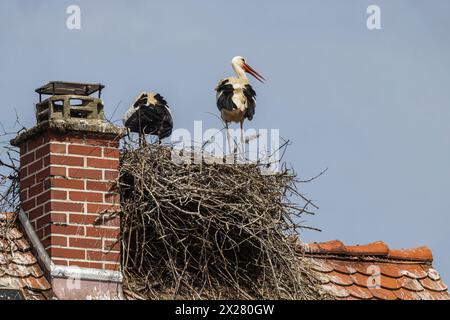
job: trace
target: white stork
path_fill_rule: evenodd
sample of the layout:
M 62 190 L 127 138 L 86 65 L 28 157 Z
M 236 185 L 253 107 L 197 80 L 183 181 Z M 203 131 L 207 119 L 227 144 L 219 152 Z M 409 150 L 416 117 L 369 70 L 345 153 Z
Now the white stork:
M 230 122 L 240 123 L 241 133 L 241 144 L 243 149 L 243 124 L 246 118 L 251 121 L 255 113 L 256 101 L 256 94 L 249 82 L 246 73 L 248 73 L 264 84 L 265 78 L 248 65 L 243 57 L 237 56 L 233 58 L 231 63 L 233 68 L 237 75 L 237 77 L 229 77 L 221 80 L 216 88 L 216 103 L 226 127 L 228 144 L 231 153 L 230 136 L 228 126 Z
M 136 132 L 140 134 L 140 138 L 145 134 L 156 135 L 160 140 L 171 135 L 173 127 L 173 122 L 170 109 L 167 103 L 161 95 L 157 93 L 147 92 L 142 92 L 135 100 L 133 104 L 125 114 L 123 118 L 123 122 L 125 127 L 129 128 L 131 132 Z

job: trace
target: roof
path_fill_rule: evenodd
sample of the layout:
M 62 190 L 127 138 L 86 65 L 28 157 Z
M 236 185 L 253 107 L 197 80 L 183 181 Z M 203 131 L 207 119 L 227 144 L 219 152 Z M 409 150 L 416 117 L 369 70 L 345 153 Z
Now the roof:
M 51 287 L 37 261 L 28 242 L 15 219 L 15 213 L 0 213 L 0 290 L 7 289 L 13 289 L 20 290 L 25 299 L 36 299 L 40 300 L 53 298 L 53 293 Z
M 328 242 L 308 244 L 299 244 L 298 248 L 312 263 L 312 267 L 317 273 L 323 289 L 337 299 L 354 299 L 367 300 L 371 299 L 394 300 L 450 300 L 450 295 L 438 272 L 432 266 L 433 257 L 429 248 L 423 247 L 396 250 L 389 248 L 384 242 L 379 241 L 364 245 L 347 246 L 338 240 Z
M 384 300 L 450 300 L 450 295 L 438 272 L 432 266 L 433 257 L 431 251 L 426 247 L 396 250 L 389 248 L 384 242 L 379 241 L 364 245 L 344 245 L 339 239 L 327 242 L 308 244 L 298 243 L 297 249 L 307 258 L 319 281 L 321 288 L 335 299 Z M 38 263 L 30 245 L 21 229 L 14 213 L 0 213 L 0 291 L 4 289 L 18 289 L 26 299 L 51 299 L 55 297 L 50 285 Z M 136 298 L 126 294 L 128 298 Z
M 40 94 L 53 95 L 81 95 L 88 96 L 98 91 L 100 92 L 105 86 L 101 84 L 78 83 L 72 82 L 55 81 L 51 81 L 46 84 L 36 89 L 35 92 Z

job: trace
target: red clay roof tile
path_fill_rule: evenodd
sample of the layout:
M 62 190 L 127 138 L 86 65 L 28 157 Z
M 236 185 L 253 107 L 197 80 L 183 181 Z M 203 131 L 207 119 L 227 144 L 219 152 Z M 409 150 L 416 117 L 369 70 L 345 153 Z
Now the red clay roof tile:
M 402 287 L 409 290 L 414 291 L 423 291 L 424 289 L 420 282 L 416 279 L 408 278 L 409 277 L 404 277 L 398 280 L 400 281 Z
M 401 288 L 401 289 L 393 291 L 394 294 L 396 295 L 397 299 L 404 300 L 420 300 L 420 297 L 415 293 L 417 292 L 410 291 L 406 289 Z
M 398 278 L 402 277 L 402 274 L 401 269 L 400 269 L 398 264 L 390 263 L 383 263 L 385 264 L 380 264 L 380 268 L 381 274 L 386 276 L 394 278 Z
M 340 273 L 335 271 L 332 272 L 327 274 L 327 276 L 330 280 L 333 283 L 342 286 L 348 286 L 353 284 L 352 278 L 349 275 Z
M 308 244 L 306 249 L 310 252 L 325 253 L 345 253 L 345 247 L 343 243 L 341 241 L 337 240 L 333 240 L 327 242 Z
M 399 269 L 402 275 L 413 279 L 421 279 L 427 277 L 427 272 L 425 272 L 421 265 L 417 264 L 399 264 Z
M 54 297 L 51 287 L 40 268 L 28 242 L 19 228 L 15 219 L 15 215 L 11 213 L 0 213 L 0 287 L 21 290 L 26 299 L 50 299 Z
M 380 277 L 380 283 L 381 287 L 388 289 L 394 290 L 399 289 L 402 287 L 399 281 L 395 278 L 390 277 L 382 275 Z
M 424 271 L 426 272 L 428 277 L 431 279 L 436 281 L 440 279 L 440 276 L 437 270 L 434 269 L 429 267 L 423 267 Z
M 434 300 L 448 300 L 450 299 L 449 296 L 448 292 L 430 292 L 433 297 Z
M 325 290 L 334 296 L 338 298 L 345 298 L 349 296 L 350 295 L 348 291 L 342 287 L 341 286 L 330 283 L 322 286 Z
M 393 290 L 389 290 L 382 288 L 372 288 L 374 289 L 369 289 L 369 290 L 374 297 L 378 299 L 387 300 L 395 300 L 397 299 L 396 295 L 391 291 Z
M 313 260 L 312 269 L 316 271 L 324 273 L 331 272 L 335 269 L 326 261 L 320 260 Z
M 351 263 L 349 263 L 346 265 L 344 265 L 340 263 L 334 263 L 333 261 L 329 261 L 328 264 L 336 271 L 346 274 L 353 274 L 357 272 L 356 268 L 353 267 Z
M 389 258 L 393 259 L 406 260 L 427 261 L 432 261 L 433 259 L 432 253 L 430 249 L 426 246 L 422 246 L 422 247 L 413 248 L 409 249 L 391 250 L 389 250 Z
M 373 296 L 369 289 L 368 289 L 364 287 L 360 287 L 354 285 L 347 288 L 346 289 L 351 296 L 358 299 L 365 299 L 365 300 L 373 298 Z
M 386 255 L 390 252 L 388 247 L 384 242 L 380 241 L 375 242 L 364 245 L 346 246 L 346 252 L 351 255 L 371 255 L 375 256 L 380 255 Z
M 422 286 L 427 289 L 433 291 L 439 291 L 437 292 L 445 291 L 448 289 L 447 287 L 441 280 L 437 281 L 431 279 L 427 277 L 428 278 L 426 278 L 419 280 Z
M 346 246 L 341 242 L 336 240 L 329 242 L 303 246 L 297 250 L 304 253 L 311 262 L 323 289 L 337 299 L 401 299 L 405 300 L 432 299 L 443 299 L 450 300 L 450 295 L 446 286 L 442 281 L 437 271 L 433 269 L 431 264 L 432 258 L 431 252 L 425 247 L 403 250 L 392 250 L 384 243 L 380 241 L 360 246 Z

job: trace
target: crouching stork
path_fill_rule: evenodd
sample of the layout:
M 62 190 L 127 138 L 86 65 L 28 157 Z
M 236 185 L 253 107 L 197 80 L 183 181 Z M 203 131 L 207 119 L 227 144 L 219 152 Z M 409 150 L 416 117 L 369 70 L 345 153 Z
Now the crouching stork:
M 237 75 L 237 77 L 229 77 L 221 80 L 216 88 L 216 103 L 226 127 L 228 144 L 231 153 L 231 147 L 230 136 L 228 128 L 228 123 L 233 122 L 240 123 L 241 133 L 241 144 L 243 149 L 244 138 L 243 137 L 243 124 L 245 119 L 252 120 L 255 113 L 256 101 L 256 93 L 250 84 L 246 74 L 248 73 L 255 77 L 259 82 L 263 82 L 266 80 L 262 76 L 246 63 L 245 59 L 241 56 L 237 56 L 232 59 L 232 67 Z
M 159 141 L 171 135 L 173 127 L 173 122 L 170 109 L 163 97 L 159 93 L 143 92 L 137 97 L 132 105 L 123 117 L 123 122 L 125 127 L 129 128 L 131 132 L 139 133 L 140 137 L 140 142 L 144 141 L 144 135 L 154 135 L 158 137 Z

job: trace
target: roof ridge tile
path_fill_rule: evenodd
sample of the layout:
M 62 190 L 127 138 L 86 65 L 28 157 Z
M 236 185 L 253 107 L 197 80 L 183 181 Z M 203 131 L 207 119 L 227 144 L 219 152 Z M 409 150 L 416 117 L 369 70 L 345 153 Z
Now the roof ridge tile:
M 330 240 L 332 241 L 308 243 L 297 243 L 298 250 L 306 254 L 331 255 L 337 255 L 347 257 L 361 257 L 368 256 L 385 257 L 386 259 L 395 260 L 418 261 L 432 262 L 433 258 L 431 250 L 426 246 L 415 247 L 404 249 L 390 249 L 386 243 L 380 240 L 366 244 L 359 245 L 345 245 L 341 240 Z
M 433 261 L 433 258 L 431 250 L 426 246 L 422 246 L 418 247 L 403 249 L 396 249 L 390 250 L 388 258 L 392 259 L 404 260 L 423 261 L 429 261 L 429 262 Z

